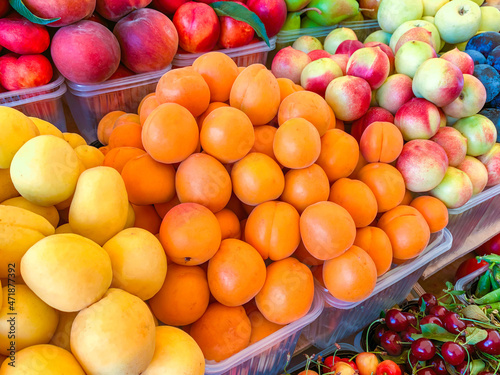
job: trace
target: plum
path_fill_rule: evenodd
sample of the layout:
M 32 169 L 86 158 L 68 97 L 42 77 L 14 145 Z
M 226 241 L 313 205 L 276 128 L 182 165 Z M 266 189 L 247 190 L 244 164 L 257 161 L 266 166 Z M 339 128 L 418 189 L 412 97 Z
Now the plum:
M 500 45 L 500 33 L 496 32 L 488 31 L 490 32 L 485 32 L 477 35 L 471 38 L 468 42 L 466 46 L 465 50 L 475 50 L 481 52 L 486 58 L 491 51 L 495 48 Z
M 487 95 L 486 102 L 490 101 L 497 96 L 500 92 L 500 73 L 496 69 L 489 65 L 485 64 L 480 64 L 475 66 L 473 75 L 481 81 L 486 89 Z
M 465 50 L 464 52 L 468 54 L 473 60 L 475 65 L 480 64 L 486 64 L 486 59 L 484 55 L 480 52 L 475 50 Z
M 500 73 L 500 46 L 497 46 L 496 48 L 492 50 L 488 56 L 486 63 L 492 66 Z

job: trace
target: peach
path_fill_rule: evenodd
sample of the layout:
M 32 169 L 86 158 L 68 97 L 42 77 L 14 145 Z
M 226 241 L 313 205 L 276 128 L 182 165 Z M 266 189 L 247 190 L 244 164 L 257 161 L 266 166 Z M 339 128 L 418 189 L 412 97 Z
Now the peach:
M 438 46 L 434 45 L 433 41 L 432 33 L 424 28 L 420 27 L 415 27 L 410 29 L 403 34 L 401 36 L 398 40 L 394 48 L 394 53 L 397 53 L 401 46 L 403 46 L 406 42 L 413 41 L 420 41 L 429 44 L 435 51 L 439 49 Z
M 190 0 L 152 0 L 151 4 L 153 8 L 165 14 L 169 15 L 173 15 L 180 6 L 185 3 L 189 1 Z
M 321 50 L 323 47 L 320 41 L 316 38 L 308 35 L 303 35 L 305 36 L 301 36 L 292 44 L 292 48 L 303 52 L 307 54 L 312 51 L 317 50 Z
M 111 31 L 102 25 L 98 23 L 90 21 L 80 21 L 75 24 L 61 28 L 57 31 L 52 40 L 51 53 L 54 63 L 61 74 L 69 80 L 79 84 L 84 84 L 99 83 L 109 78 L 118 68 L 120 61 L 120 47 L 118 41 Z
M 110 80 L 122 78 L 128 77 L 134 75 L 135 73 L 120 63 L 119 68 L 118 66 L 117 70 L 107 79 Z
M 376 92 L 376 98 L 379 106 L 387 110 L 394 115 L 402 105 L 411 100 L 414 96 L 412 89 L 412 79 L 404 74 L 395 74 L 388 77 L 382 85 Z
M 455 48 L 447 52 L 446 52 L 439 57 L 442 59 L 444 59 L 454 64 L 461 70 L 463 74 L 468 74 L 472 75 L 474 71 L 474 61 L 470 55 L 464 52 L 459 50 L 458 48 Z
M 253 28 L 246 22 L 240 21 L 228 16 L 220 17 L 221 30 L 219 39 L 218 44 L 223 48 L 236 48 L 244 46 L 249 44 L 253 40 L 255 32 Z M 248 9 L 246 5 L 238 1 L 233 1 L 236 3 Z
M 496 185 L 500 183 L 500 144 L 496 143 L 490 150 L 490 151 L 478 157 L 479 160 L 486 166 L 488 173 L 488 179 L 487 186 L 492 186 Z
M 465 158 L 461 164 L 457 168 L 466 173 L 470 179 L 473 187 L 473 195 L 478 194 L 483 191 L 487 184 L 488 180 L 488 171 L 485 166 L 481 161 L 474 157 L 470 156 L 465 156 Z
M 347 67 L 347 75 L 351 75 L 357 77 L 365 79 L 370 85 L 371 89 L 376 89 L 380 87 L 388 77 L 390 69 L 389 57 L 379 48 L 370 47 L 366 47 L 355 51 L 349 59 Z
M 374 122 L 385 122 L 394 123 L 394 116 L 388 111 L 380 107 L 370 107 L 364 116 L 353 122 L 351 129 L 351 135 L 359 142 L 363 133 L 368 126 Z
M 0 84 L 8 90 L 16 90 L 41 86 L 49 83 L 52 78 L 53 74 L 52 66 L 49 60 L 45 56 L 40 54 L 32 55 L 25 55 L 19 56 L 13 53 L 9 53 L 0 57 Z
M 0 19 L 0 45 L 13 52 L 19 54 L 39 54 L 44 52 L 49 47 L 50 39 L 49 34 L 45 26 L 33 23 L 16 13 L 13 13 L 7 17 Z
M 439 112 L 436 106 L 427 100 L 419 98 L 413 98 L 402 106 L 397 112 L 396 114 L 394 123 L 401 131 L 405 140 L 408 141 L 416 139 L 429 139 L 434 136 L 440 127 L 441 120 Z
M 306 65 L 301 74 L 300 80 L 301 86 L 305 89 L 316 93 L 324 97 L 327 88 L 331 81 L 343 75 L 342 71 L 338 64 L 329 58 L 322 58 L 317 60 L 313 61 Z
M 482 82 L 474 76 L 469 74 L 463 74 L 464 84 L 461 94 L 453 102 L 443 107 L 442 108 L 446 115 L 456 118 L 461 118 L 471 116 L 477 114 L 483 107 L 487 98 L 487 92 Z
M 349 56 L 345 54 L 333 54 L 335 55 L 331 55 L 329 58 L 336 62 L 342 70 L 344 76 L 346 73 L 347 65 L 349 58 Z
M 47 19 L 56 18 L 60 18 L 59 20 L 48 24 L 51 27 L 59 27 L 72 24 L 89 17 L 94 11 L 96 4 L 96 0 L 53 0 L 49 1 L 45 0 L 24 0 L 23 3 L 32 13 L 39 17 Z
M 350 57 L 355 51 L 364 47 L 363 43 L 357 40 L 346 40 L 342 42 L 341 42 L 338 47 L 336 51 L 336 54 L 344 54 Z
M 360 145 L 360 150 L 366 161 L 370 163 L 377 162 L 391 163 L 399 156 L 403 148 L 403 138 L 398 128 L 393 124 L 389 122 L 374 122 L 368 126 L 361 136 Z
M 391 48 L 386 44 L 380 42 L 374 41 L 370 42 L 365 42 L 364 45 L 366 47 L 374 47 L 372 48 L 378 47 L 386 54 L 389 59 L 390 67 L 390 75 L 393 74 L 395 66 L 395 56 Z
M 431 195 L 441 200 L 448 208 L 452 209 L 459 208 L 469 201 L 473 194 L 473 186 L 471 181 L 467 174 L 461 170 L 454 167 L 448 167 L 448 168 L 442 181 L 434 188 L 430 192 Z
M 429 140 L 412 140 L 404 145 L 401 153 L 396 163 L 396 167 L 403 176 L 407 189 L 412 192 L 425 192 L 437 187 L 444 177 L 448 166 L 448 158 L 444 149 L 436 143 Z
M 152 0 L 96 0 L 96 10 L 100 15 L 106 19 L 111 21 L 116 22 L 128 14 L 138 9 L 144 8 L 150 4 Z
M 423 28 L 431 32 L 433 41 L 431 45 L 436 52 L 440 50 L 441 42 L 439 31 L 436 26 L 432 23 L 425 20 L 415 19 L 410 21 L 405 22 L 397 28 L 392 35 L 389 43 L 390 47 L 394 50 L 396 45 L 399 40 L 401 36 L 411 29 L 418 27 Z
M 271 69 L 276 78 L 286 78 L 291 79 L 294 83 L 299 84 L 300 82 L 301 74 L 303 70 L 312 60 L 308 55 L 302 51 L 297 50 L 291 47 L 286 47 L 278 52 L 273 59 Z
M 257 14 L 257 15 L 264 25 L 268 36 L 270 38 L 278 34 L 286 20 L 287 14 L 287 3 L 283 0 L 247 0 L 246 3 L 250 10 Z
M 324 43 L 324 50 L 332 54 L 335 54 L 338 47 L 343 41 L 348 40 L 358 40 L 356 33 L 352 29 L 345 27 L 340 27 L 342 28 L 337 28 L 331 31 L 326 37 Z
M 312 61 L 314 61 L 321 58 L 328 58 L 332 56 L 330 53 L 321 49 L 316 49 L 318 50 L 314 50 L 307 53 L 311 60 Z
M 334 111 L 335 117 L 343 121 L 353 121 L 359 118 L 365 114 L 370 106 L 371 98 L 371 89 L 369 83 L 365 80 L 361 78 L 348 75 L 346 76 L 338 77 L 331 81 L 326 90 L 325 97 L 326 101 Z
M 167 16 L 156 10 L 146 8 L 134 11 L 128 15 L 119 20 L 113 29 L 113 33 L 119 41 L 121 49 L 121 57 L 122 63 L 135 73 L 142 73 L 166 69 L 173 59 L 177 51 L 178 43 L 178 35 L 174 25 Z
M 456 121 L 453 127 L 456 129 L 466 137 L 468 141 L 467 146 L 467 155 L 474 156 L 482 155 L 491 150 L 497 139 L 497 131 L 492 121 L 483 115 L 476 114 Z
M 402 73 L 407 75 L 413 79 L 420 66 L 427 60 L 437 57 L 436 53 L 430 45 L 421 41 L 409 41 L 399 48 L 399 49 L 395 55 L 395 71 L 398 73 Z
M 439 144 L 445 151 L 448 157 L 449 165 L 453 167 L 458 167 L 464 160 L 466 156 L 467 148 L 467 139 L 457 130 L 451 127 L 441 127 L 437 132 L 431 139 L 433 141 Z

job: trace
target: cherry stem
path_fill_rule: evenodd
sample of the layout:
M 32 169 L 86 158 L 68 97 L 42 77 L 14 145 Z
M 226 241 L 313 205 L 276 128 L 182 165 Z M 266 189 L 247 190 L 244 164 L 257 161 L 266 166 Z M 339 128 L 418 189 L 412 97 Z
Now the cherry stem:
M 385 322 L 385 319 L 383 317 L 372 322 L 369 326 L 367 330 L 366 337 L 366 351 L 370 350 L 369 349 L 369 333 L 372 327 L 375 323 L 381 323 Z

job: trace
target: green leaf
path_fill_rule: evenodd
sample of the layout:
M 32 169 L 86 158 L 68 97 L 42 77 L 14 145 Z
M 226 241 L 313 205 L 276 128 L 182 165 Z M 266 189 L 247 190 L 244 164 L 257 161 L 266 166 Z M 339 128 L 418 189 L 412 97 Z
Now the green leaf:
M 406 350 L 402 352 L 402 354 L 396 357 L 387 355 L 381 355 L 379 356 L 383 359 L 381 360 L 390 360 L 396 363 L 397 364 L 405 364 L 408 357 L 408 350 Z
M 465 294 L 465 291 L 463 290 L 454 290 L 447 292 L 452 295 L 455 295 L 456 296 Z
M 466 343 L 471 344 L 469 345 L 474 345 L 486 339 L 488 335 L 487 331 L 476 327 L 467 327 L 466 330 Z
M 426 338 L 443 342 L 450 341 L 454 341 L 455 335 L 450 333 L 445 329 L 436 324 L 425 324 L 420 326 L 422 333 L 420 334 L 413 334 L 410 336 L 414 339 L 422 338 Z
M 33 14 L 25 5 L 22 0 L 9 0 L 10 5 L 20 14 L 27 19 L 32 22 L 37 24 L 46 25 L 54 22 L 60 20 L 60 16 L 59 18 L 47 19 L 41 18 Z
M 422 313 L 424 313 L 426 309 L 426 305 L 424 300 L 422 298 L 420 307 L 419 311 Z
M 448 281 L 446 283 L 446 288 L 447 286 L 448 290 L 453 290 L 454 287 L 452 283 Z
M 269 39 L 264 25 L 258 16 L 253 12 L 248 9 L 242 5 L 231 1 L 219 1 L 209 4 L 215 11 L 218 16 L 227 16 L 239 21 L 242 21 L 247 23 L 254 29 L 258 36 L 262 38 L 266 43 L 270 47 Z

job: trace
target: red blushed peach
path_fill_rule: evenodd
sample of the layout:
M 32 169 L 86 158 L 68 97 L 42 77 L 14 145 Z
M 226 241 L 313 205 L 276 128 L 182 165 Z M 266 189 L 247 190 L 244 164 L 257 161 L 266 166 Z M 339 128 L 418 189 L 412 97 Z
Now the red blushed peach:
M 49 83 L 52 78 L 53 72 L 51 62 L 43 55 L 27 55 L 19 56 L 13 53 L 9 53 L 0 57 L 0 84 L 8 90 L 16 90 L 41 86 Z
M 488 172 L 488 179 L 487 186 L 492 186 L 500 184 L 500 144 L 496 143 L 490 150 L 490 151 L 485 154 L 478 157 L 479 160 L 485 165 Z
M 63 27 L 57 31 L 52 40 L 51 49 L 51 53 L 54 63 L 61 74 L 69 80 L 81 84 L 87 84 L 103 82 L 107 79 L 115 72 L 119 65 L 120 61 L 120 47 L 118 41 L 112 32 L 99 23 L 84 20 L 69 26 Z
M 173 18 L 173 22 L 179 34 L 179 43 L 181 48 L 188 52 L 193 53 L 206 52 L 211 51 L 215 47 L 220 35 L 220 22 L 214 10 L 208 5 L 203 3 L 187 2 L 179 7 Z
M 152 0 L 151 4 L 153 8 L 165 14 L 169 15 L 173 15 L 180 6 L 191 0 Z
M 387 56 L 389 60 L 390 66 L 390 75 L 394 73 L 395 56 L 391 48 L 386 44 L 380 42 L 372 41 L 374 42 L 369 42 L 364 44 L 365 47 L 373 47 L 371 48 L 379 47 Z
M 349 56 L 344 54 L 335 54 L 328 57 L 338 64 L 342 71 L 344 76 L 346 73 L 347 65 L 349 58 Z
M 134 75 L 135 73 L 123 65 L 121 63 L 115 72 L 114 72 L 112 76 L 107 79 L 109 80 L 123 78 Z
M 438 130 L 435 136 L 432 137 L 431 140 L 439 144 L 445 151 L 448 157 L 449 165 L 454 167 L 458 167 L 464 160 L 466 155 L 467 147 L 467 139 L 460 132 L 455 129 L 451 127 L 443 127 Z
M 325 95 L 325 98 L 327 102 L 333 110 L 336 118 L 338 118 L 343 121 L 353 121 L 359 118 L 365 114 L 369 108 L 371 100 L 371 88 L 367 81 L 361 78 L 348 75 L 336 78 L 328 85 Z
M 348 56 L 349 57 L 356 51 L 364 47 L 363 43 L 357 40 L 346 40 L 342 42 L 341 42 L 338 47 L 336 51 L 336 54 L 344 54 Z
M 485 166 L 481 161 L 474 157 L 470 156 L 466 156 L 462 163 L 458 166 L 458 170 L 459 169 L 467 174 L 472 183 L 473 189 L 473 195 L 478 194 L 483 191 L 486 186 L 488 182 L 488 171 Z
M 457 120 L 452 126 L 468 139 L 467 148 L 467 155 L 474 156 L 482 155 L 490 151 L 497 139 L 497 131 L 493 122 L 485 116 L 478 114 Z
M 326 89 L 332 80 L 343 75 L 340 67 L 332 60 L 328 58 L 322 58 L 309 63 L 302 71 L 300 81 L 301 86 L 305 89 L 316 93 L 322 96 L 325 96 Z
M 463 74 L 468 74 L 472 75 L 474 71 L 474 62 L 472 58 L 466 53 L 461 51 L 457 47 L 441 55 L 440 58 L 448 61 L 457 66 L 461 70 Z
M 278 52 L 273 59 L 271 70 L 276 78 L 287 78 L 293 81 L 295 83 L 299 85 L 302 71 L 311 61 L 310 57 L 305 53 L 290 47 L 286 47 Z
M 407 189 L 413 192 L 426 192 L 436 187 L 443 179 L 448 167 L 448 158 L 443 148 L 436 143 L 429 140 L 412 140 L 404 145 L 401 153 L 396 163 L 396 167 L 403 176 Z
M 360 147 L 360 151 L 367 162 L 372 163 L 377 162 L 390 163 L 397 159 L 403 148 L 403 138 L 401 133 L 395 125 L 389 122 L 374 122 L 368 126 L 361 136 Z
M 440 127 L 444 127 L 447 126 L 447 117 L 443 110 L 439 107 L 438 108 L 440 115 Z
M 254 36 L 254 31 L 252 27 L 247 23 L 242 21 L 238 21 L 231 17 L 224 16 L 220 18 L 221 28 L 220 36 L 219 41 L 219 45 L 223 48 L 237 48 L 249 44 L 253 40 Z M 248 9 L 246 5 L 238 1 L 234 1 L 234 2 Z
M 387 110 L 394 115 L 402 105 L 406 103 L 414 97 L 412 89 L 412 79 L 404 74 L 395 74 L 388 77 L 386 80 L 376 92 L 376 99 L 379 106 Z
M 465 172 L 453 167 L 448 167 L 445 175 L 442 181 L 434 188 L 430 192 L 431 195 L 441 200 L 448 208 L 452 209 L 459 208 L 469 201 L 473 194 L 473 186 L 471 180 Z
M 351 135 L 359 142 L 363 133 L 368 126 L 374 122 L 385 122 L 394 123 L 394 116 L 390 112 L 383 108 L 379 107 L 370 107 L 366 113 L 359 119 L 353 122 L 351 129 Z
M 410 29 L 403 34 L 398 40 L 395 46 L 394 53 L 396 53 L 402 45 L 409 41 L 421 41 L 430 45 L 435 51 L 439 50 L 439 46 L 433 44 L 434 40 L 432 36 L 432 33 L 424 28 L 420 27 L 416 27 Z
M 354 52 L 349 59 L 346 74 L 365 79 L 370 85 L 371 89 L 376 89 L 380 87 L 388 77 L 390 69 L 390 65 L 388 57 L 380 48 L 375 47 L 365 47 Z
M 424 99 L 418 98 L 413 98 L 402 106 L 399 109 L 396 114 L 394 124 L 401 130 L 403 137 L 406 141 L 417 139 L 428 139 L 435 135 L 440 127 L 441 120 L 438 108 L 432 103 Z
M 445 114 L 448 116 L 459 119 L 477 114 L 483 107 L 487 98 L 487 93 L 483 84 L 479 79 L 472 75 L 464 74 L 464 84 L 461 94 L 453 102 L 442 108 Z
M 0 17 L 4 17 L 10 10 L 10 5 L 8 1 L 9 0 L 1 0 L 0 3 Z
M 120 44 L 121 50 L 121 59 L 122 63 L 135 73 L 142 73 L 166 69 L 173 59 L 177 51 L 178 43 L 178 35 L 174 25 L 167 16 L 160 12 L 153 9 L 146 8 L 134 11 L 120 20 L 115 26 L 113 32 Z
M 314 61 L 321 58 L 330 58 L 332 55 L 326 51 L 320 49 L 318 50 L 314 50 L 309 52 L 308 55 L 310 57 L 311 61 Z
M 135 10 L 139 9 L 144 8 L 150 4 L 152 0 L 96 0 L 96 11 L 103 17 L 111 21 L 116 22 L 128 14 Z
M 23 2 L 32 13 L 41 18 L 51 19 L 52 18 L 60 18 L 59 20 L 48 24 L 51 27 L 59 27 L 69 25 L 84 19 L 90 16 L 94 12 L 96 4 L 96 0 L 53 0 L 49 1 L 45 0 L 24 0 Z
M 13 52 L 19 54 L 39 54 L 44 52 L 49 47 L 50 41 L 49 34 L 45 26 L 33 23 L 16 13 L 13 13 L 7 17 L 0 19 L 0 45 Z

